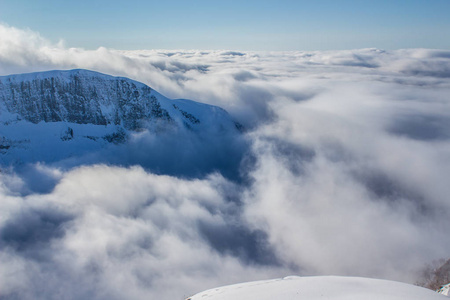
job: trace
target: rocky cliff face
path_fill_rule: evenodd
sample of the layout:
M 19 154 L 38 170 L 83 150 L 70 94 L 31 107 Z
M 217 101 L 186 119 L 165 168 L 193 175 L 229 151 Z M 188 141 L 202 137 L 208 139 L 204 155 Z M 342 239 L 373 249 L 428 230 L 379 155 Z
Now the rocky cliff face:
M 32 123 L 47 122 L 66 122 L 80 124 L 106 125 L 110 124 L 121 125 L 126 129 L 135 130 L 139 128 L 144 120 L 158 119 L 171 122 L 171 117 L 165 109 L 161 108 L 161 104 L 152 92 L 151 88 L 143 84 L 124 78 L 108 76 L 85 70 L 73 70 L 69 71 L 49 72 L 24 75 L 7 76 L 0 79 L 0 100 L 5 106 L 8 111 Z

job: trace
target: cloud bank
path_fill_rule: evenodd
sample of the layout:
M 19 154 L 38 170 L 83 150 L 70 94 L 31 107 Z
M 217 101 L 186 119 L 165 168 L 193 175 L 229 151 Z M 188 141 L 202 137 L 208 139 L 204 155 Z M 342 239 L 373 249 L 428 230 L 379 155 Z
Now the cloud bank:
M 36 33 L 0 25 L 0 74 L 56 69 L 85 68 L 141 81 L 172 98 L 188 98 L 221 106 L 248 129 L 236 148 L 225 148 L 231 141 L 190 142 L 187 168 L 194 166 L 201 172 L 184 176 L 174 167 L 155 172 L 155 160 L 166 167 L 171 157 L 184 154 L 172 138 L 159 146 L 149 138 L 138 142 L 129 160 L 85 165 L 39 164 L 17 169 L 4 169 L 0 175 L 1 212 L 0 217 L 0 297 L 7 299 L 124 299 L 175 299 L 223 284 L 290 275 L 356 275 L 414 282 L 420 268 L 434 259 L 448 257 L 450 246 L 448 236 L 450 205 L 448 179 L 450 175 L 450 51 L 415 49 L 391 51 L 364 49 L 349 51 L 299 52 L 166 51 L 162 50 L 122 51 L 102 48 L 92 51 L 55 45 Z M 141 155 L 138 148 L 156 154 L 154 162 Z M 228 174 L 238 174 L 246 180 L 232 180 Z M 228 153 L 234 158 L 232 164 L 227 164 Z

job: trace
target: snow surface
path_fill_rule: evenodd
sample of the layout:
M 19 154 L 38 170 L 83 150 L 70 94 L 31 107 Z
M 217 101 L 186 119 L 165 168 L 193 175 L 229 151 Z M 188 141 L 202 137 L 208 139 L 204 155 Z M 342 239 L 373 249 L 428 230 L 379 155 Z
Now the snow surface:
M 195 300 L 307 300 L 325 299 L 336 300 L 421 300 L 446 299 L 446 297 L 430 290 L 416 286 L 392 281 L 354 277 L 323 276 L 309 277 L 303 277 L 291 276 L 280 279 L 250 282 L 211 289 L 197 294 L 186 299 Z

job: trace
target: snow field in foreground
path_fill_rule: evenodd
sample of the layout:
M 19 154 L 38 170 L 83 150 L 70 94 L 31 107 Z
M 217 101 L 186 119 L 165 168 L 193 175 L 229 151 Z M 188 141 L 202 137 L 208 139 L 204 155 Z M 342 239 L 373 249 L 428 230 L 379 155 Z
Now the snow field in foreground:
M 323 276 L 309 277 L 303 277 L 292 276 L 279 279 L 250 282 L 216 288 L 199 293 L 187 299 L 194 300 L 272 300 L 276 299 L 283 300 L 295 300 L 302 299 L 313 300 L 317 299 L 348 300 L 422 300 L 445 299 L 446 297 L 430 290 L 416 286 L 403 283 L 383 280 L 353 277 Z

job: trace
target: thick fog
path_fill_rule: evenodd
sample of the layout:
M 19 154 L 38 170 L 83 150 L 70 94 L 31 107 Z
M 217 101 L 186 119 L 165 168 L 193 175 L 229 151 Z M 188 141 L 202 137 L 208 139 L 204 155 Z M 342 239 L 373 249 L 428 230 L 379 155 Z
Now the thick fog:
M 171 51 L 161 50 L 123 51 L 102 48 L 91 50 L 64 47 L 64 42 L 52 43 L 35 32 L 0 25 L 0 75 L 57 69 L 85 68 L 113 75 L 125 76 L 145 83 L 169 98 L 185 98 L 221 106 L 246 128 L 238 137 L 194 136 L 181 134 L 157 136 L 144 134 L 129 146 L 114 146 L 103 153 L 70 161 L 2 167 L 0 176 L 0 299 L 180 299 L 209 288 L 232 283 L 292 275 L 352 275 L 391 279 L 413 283 L 426 263 L 450 256 L 450 184 L 450 51 L 419 49 L 388 51 L 369 49 L 346 51 L 304 52 Z

